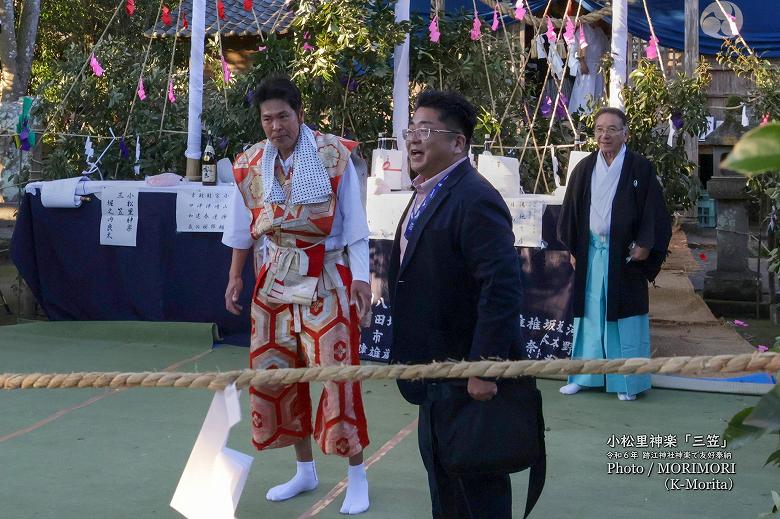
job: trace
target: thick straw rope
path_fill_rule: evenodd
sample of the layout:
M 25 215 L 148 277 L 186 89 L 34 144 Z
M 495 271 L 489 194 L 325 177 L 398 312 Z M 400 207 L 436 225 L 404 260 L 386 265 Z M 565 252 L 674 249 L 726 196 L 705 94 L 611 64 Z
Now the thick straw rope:
M 572 360 L 568 359 L 511 361 L 448 362 L 423 365 L 341 366 L 289 369 L 254 370 L 249 369 L 225 372 L 186 373 L 178 372 L 149 372 L 131 373 L 109 372 L 49 373 L 0 373 L 0 390 L 22 389 L 166 387 L 221 390 L 233 383 L 240 389 L 251 386 L 286 385 L 298 382 L 337 380 L 452 378 L 484 377 L 497 378 L 513 378 L 523 376 L 578 374 L 670 374 L 699 375 L 721 373 L 780 372 L 780 353 L 755 353 L 749 354 L 687 357 L 641 358 L 606 360 Z

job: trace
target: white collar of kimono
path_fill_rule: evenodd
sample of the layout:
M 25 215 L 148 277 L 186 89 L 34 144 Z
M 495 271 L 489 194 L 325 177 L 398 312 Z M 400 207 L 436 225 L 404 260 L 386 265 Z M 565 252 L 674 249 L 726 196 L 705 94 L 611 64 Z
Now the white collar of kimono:
M 625 143 L 620 150 L 614 159 L 611 165 L 607 165 L 606 161 L 600 151 L 598 155 L 597 163 L 593 172 L 591 186 L 591 216 L 595 217 L 597 221 L 601 220 L 602 230 L 608 231 L 610 225 L 612 205 L 617 188 L 624 161 L 626 150 Z
M 600 164 L 599 165 L 603 167 L 605 171 L 611 172 L 612 170 L 617 168 L 619 174 L 623 164 L 626 152 L 626 146 L 624 142 L 619 151 L 613 159 L 612 164 L 608 165 L 604 156 L 600 150 L 598 153 L 598 157 L 597 159 Z
M 333 193 L 329 175 L 319 158 L 317 152 L 316 139 L 313 131 L 303 123 L 300 127 L 300 134 L 292 155 L 293 170 L 291 194 L 289 204 L 295 205 L 312 204 L 326 202 Z M 264 201 L 270 203 L 287 203 L 285 194 L 274 173 L 276 159 L 278 155 L 278 149 L 267 139 L 261 162 L 261 170 L 265 195 Z

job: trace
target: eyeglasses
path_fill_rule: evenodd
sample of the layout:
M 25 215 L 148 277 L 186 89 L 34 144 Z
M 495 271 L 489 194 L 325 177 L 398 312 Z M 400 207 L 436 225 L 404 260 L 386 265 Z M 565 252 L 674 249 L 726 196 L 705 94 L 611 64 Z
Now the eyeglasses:
M 596 128 L 594 132 L 596 136 L 605 135 L 614 135 L 623 132 L 625 129 L 625 127 L 621 128 L 610 127 L 606 128 Z
M 401 129 L 401 135 L 404 140 L 408 140 L 415 137 L 422 141 L 427 140 L 430 136 L 432 132 L 435 133 L 451 134 L 462 135 L 462 132 L 455 131 L 449 130 L 433 129 L 429 128 L 418 128 L 414 129 Z

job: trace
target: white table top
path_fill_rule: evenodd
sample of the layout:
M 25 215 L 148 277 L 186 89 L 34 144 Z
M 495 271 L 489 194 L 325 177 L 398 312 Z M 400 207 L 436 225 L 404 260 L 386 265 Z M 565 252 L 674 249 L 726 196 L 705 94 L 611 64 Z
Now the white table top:
M 137 181 L 121 180 L 109 181 L 100 181 L 86 180 L 77 185 L 75 194 L 81 196 L 98 193 L 102 192 L 106 187 L 136 189 L 140 192 L 176 193 L 183 191 L 189 191 L 202 188 L 213 189 L 219 192 L 232 192 L 235 188 L 235 184 L 222 184 L 215 186 L 204 186 L 199 182 L 188 182 L 183 181 L 174 186 L 160 187 L 150 186 L 146 182 L 141 180 Z M 43 185 L 44 181 L 30 182 L 25 188 L 25 192 L 36 195 Z

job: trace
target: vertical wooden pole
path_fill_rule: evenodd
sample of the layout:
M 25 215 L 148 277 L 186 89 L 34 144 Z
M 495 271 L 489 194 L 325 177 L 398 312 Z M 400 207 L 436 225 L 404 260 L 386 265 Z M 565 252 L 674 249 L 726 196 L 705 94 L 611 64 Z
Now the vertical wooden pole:
M 684 70 L 687 77 L 694 77 L 700 56 L 699 51 L 699 0 L 685 0 L 685 37 Z M 685 136 L 685 147 L 688 158 L 695 166 L 692 176 L 691 189 L 689 193 L 693 207 L 686 214 L 686 220 L 696 220 L 696 202 L 699 190 L 699 163 L 698 136 Z

